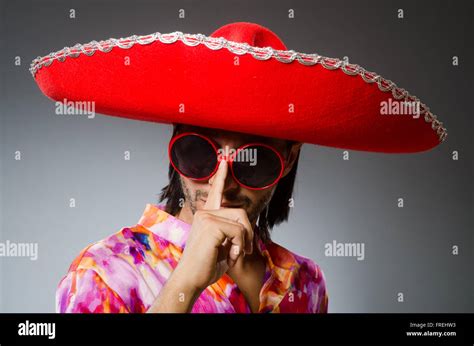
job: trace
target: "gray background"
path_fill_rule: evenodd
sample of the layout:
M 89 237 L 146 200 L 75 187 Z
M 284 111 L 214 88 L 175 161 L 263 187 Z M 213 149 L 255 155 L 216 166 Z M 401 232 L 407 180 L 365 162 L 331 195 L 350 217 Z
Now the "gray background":
M 221 25 L 236 21 L 252 21 L 266 26 L 278 34 L 290 49 L 334 57 L 348 56 L 351 61 L 392 80 L 426 102 L 445 124 L 449 133 L 448 141 L 430 152 L 407 155 L 391 155 L 351 152 L 349 161 L 342 160 L 342 150 L 305 145 L 301 156 L 293 211 L 289 222 L 273 231 L 273 240 L 297 253 L 314 259 L 323 269 L 327 279 L 330 312 L 473 312 L 472 232 L 473 228 L 472 148 L 472 35 L 472 5 L 458 1 L 367 1 L 84 1 L 1 1 L 1 41 L 1 239 L 17 242 L 39 242 L 39 258 L 36 262 L 25 258 L 0 258 L 0 312 L 53 312 L 55 287 L 75 256 L 87 245 L 137 222 L 147 202 L 155 202 L 157 194 L 166 183 L 168 165 L 166 149 L 171 127 L 100 116 L 92 120 L 82 117 L 54 116 L 54 103 L 42 95 L 27 69 L 32 59 L 67 46 L 106 38 L 180 30 L 184 32 L 209 34 Z M 333 242 L 365 242 L 365 261 L 349 257 L 324 257 L 324 243 Z M 122 160 L 124 150 L 131 150 L 131 161 Z M 186 9 L 186 19 L 178 19 L 178 8 Z M 69 8 L 76 9 L 76 20 L 68 19 Z M 77 199 L 77 208 L 69 208 L 69 197 Z M 15 150 L 22 151 L 22 161 L 14 161 Z M 405 198 L 405 208 L 397 208 L 398 197 Z M 460 255 L 452 256 L 452 245 L 459 245 Z M 397 303 L 397 292 L 404 292 L 405 302 Z M 14 56 L 22 57 L 22 66 L 14 66 Z M 398 8 L 404 9 L 405 19 L 397 19 Z M 453 161 L 450 154 L 459 150 L 460 160 Z M 295 19 L 288 19 L 289 8 L 295 9 Z M 452 66 L 453 55 L 459 56 L 459 66 Z

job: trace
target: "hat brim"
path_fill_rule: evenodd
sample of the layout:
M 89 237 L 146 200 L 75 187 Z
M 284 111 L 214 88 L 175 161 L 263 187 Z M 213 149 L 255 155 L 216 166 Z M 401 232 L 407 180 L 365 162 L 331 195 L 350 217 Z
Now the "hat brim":
M 357 65 L 348 64 L 341 60 L 322 57 L 315 54 L 306 54 L 255 47 L 218 38 L 176 32 L 107 40 L 71 47 L 34 60 L 30 69 L 43 93 L 55 101 L 93 101 L 96 113 L 161 123 L 180 123 L 228 130 L 345 149 L 393 153 L 403 153 L 423 151 L 434 147 L 446 138 L 446 130 L 424 104 L 393 83 Z M 400 101 L 419 102 L 419 116 L 381 114 L 382 105 Z

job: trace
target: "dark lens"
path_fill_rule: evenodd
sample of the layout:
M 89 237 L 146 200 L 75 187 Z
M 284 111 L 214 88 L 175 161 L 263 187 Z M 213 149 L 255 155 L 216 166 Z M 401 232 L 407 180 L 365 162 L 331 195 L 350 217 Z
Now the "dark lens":
M 214 170 L 217 164 L 217 156 L 214 148 L 208 140 L 196 135 L 187 135 L 177 139 L 173 144 L 171 150 L 171 158 L 175 166 L 181 173 L 190 178 L 197 179 L 201 179 L 209 176 Z
M 238 152 L 234 159 L 233 166 L 234 175 L 244 185 L 254 188 L 262 188 L 272 184 L 279 178 L 282 167 L 280 159 L 275 151 L 267 147 L 259 145 L 253 145 L 244 148 Z

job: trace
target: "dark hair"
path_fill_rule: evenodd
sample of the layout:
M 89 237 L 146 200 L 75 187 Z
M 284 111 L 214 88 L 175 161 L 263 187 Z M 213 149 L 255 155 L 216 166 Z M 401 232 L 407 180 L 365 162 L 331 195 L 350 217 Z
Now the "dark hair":
M 292 197 L 299 158 L 299 151 L 295 161 L 290 172 L 279 181 L 272 197 L 266 207 L 259 216 L 257 224 L 259 235 L 263 242 L 268 242 L 270 239 L 270 231 L 276 225 L 288 220 L 290 208 L 289 202 Z M 159 198 L 159 203 L 166 200 L 165 211 L 170 214 L 176 216 L 182 207 L 180 202 L 185 200 L 180 180 L 179 175 L 170 163 L 168 172 L 169 184 L 162 189 Z M 172 137 L 177 134 L 177 126 L 174 126 Z M 296 142 L 288 141 L 288 150 Z

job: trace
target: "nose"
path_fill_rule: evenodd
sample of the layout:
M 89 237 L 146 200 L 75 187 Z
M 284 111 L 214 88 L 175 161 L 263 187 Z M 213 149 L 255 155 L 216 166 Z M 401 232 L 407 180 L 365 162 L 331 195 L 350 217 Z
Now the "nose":
M 231 170 L 231 163 L 229 160 L 229 156 L 223 156 L 218 160 L 226 160 L 228 165 L 226 178 L 224 183 L 223 194 L 224 194 L 228 191 L 238 189 L 240 186 L 236 181 L 233 176 Z M 215 178 L 215 174 L 208 181 L 211 186 Z
M 234 190 L 239 188 L 239 184 L 236 181 L 233 176 L 229 164 L 229 170 L 228 168 L 227 175 L 225 181 L 223 192 L 223 194 L 230 190 Z

